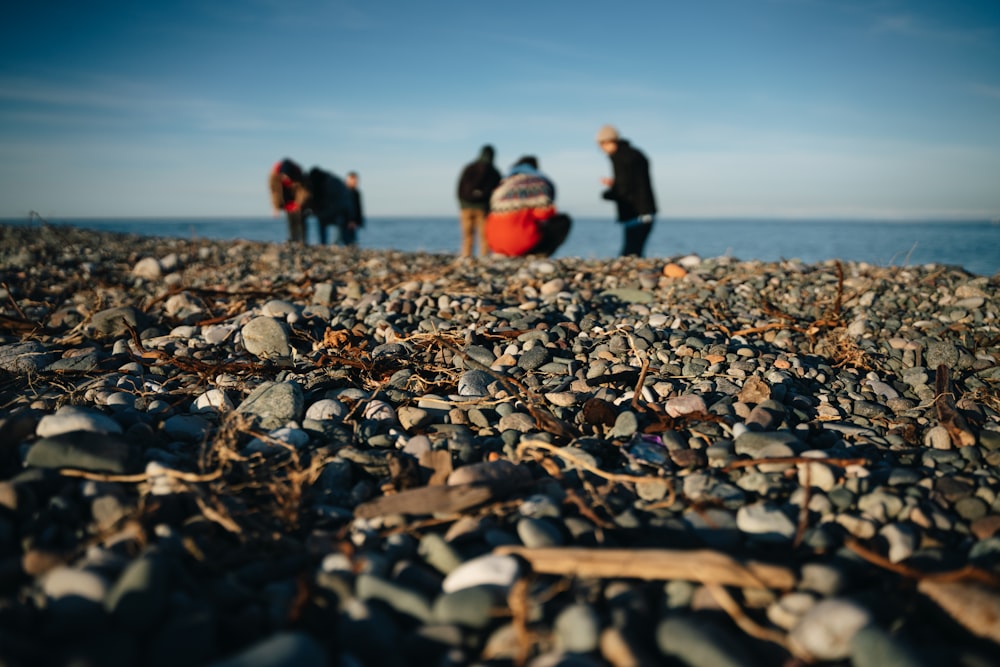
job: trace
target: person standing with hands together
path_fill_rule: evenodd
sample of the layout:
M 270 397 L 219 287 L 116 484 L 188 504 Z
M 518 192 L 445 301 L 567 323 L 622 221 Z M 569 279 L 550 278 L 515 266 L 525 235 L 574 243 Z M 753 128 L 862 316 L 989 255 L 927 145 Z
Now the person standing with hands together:
M 617 206 L 617 221 L 624 225 L 624 240 L 621 256 L 642 256 L 647 239 L 652 229 L 657 210 L 651 180 L 649 163 L 645 155 L 620 136 L 616 128 L 606 124 L 598 132 L 596 138 L 598 145 L 610 158 L 613 169 L 613 178 L 603 178 L 601 182 L 606 187 L 601 197 L 615 202 Z

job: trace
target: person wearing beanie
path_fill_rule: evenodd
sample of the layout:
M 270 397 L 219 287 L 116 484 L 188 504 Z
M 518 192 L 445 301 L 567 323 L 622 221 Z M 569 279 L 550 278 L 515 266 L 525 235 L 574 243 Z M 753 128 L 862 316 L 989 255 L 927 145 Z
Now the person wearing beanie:
M 284 211 L 287 217 L 290 242 L 304 244 L 306 240 L 306 231 L 304 214 L 303 210 L 310 197 L 310 193 L 305 181 L 304 175 L 300 166 L 290 159 L 286 158 L 273 165 L 269 175 L 269 189 L 275 216 Z
M 490 201 L 490 211 L 486 221 L 485 238 L 491 251 L 508 256 L 520 256 L 534 254 L 548 256 L 555 252 L 568 235 L 571 224 L 569 216 L 557 212 L 555 204 L 555 188 L 551 181 L 539 171 L 537 159 L 533 156 L 523 156 L 512 168 L 510 173 L 494 191 Z
M 477 238 L 479 255 L 486 255 L 487 249 L 484 234 L 486 217 L 489 211 L 490 197 L 502 178 L 493 163 L 495 153 L 492 145 L 484 145 L 478 158 L 464 167 L 460 175 L 457 189 L 460 211 L 461 244 L 460 253 L 462 257 L 472 257 Z
M 617 221 L 624 225 L 624 240 L 621 256 L 642 256 L 647 239 L 652 229 L 657 209 L 650 174 L 650 165 L 645 155 L 620 136 L 618 130 L 609 124 L 599 128 L 596 139 L 599 146 L 610 158 L 613 170 L 613 178 L 602 178 L 602 183 L 605 187 L 602 197 L 617 204 Z

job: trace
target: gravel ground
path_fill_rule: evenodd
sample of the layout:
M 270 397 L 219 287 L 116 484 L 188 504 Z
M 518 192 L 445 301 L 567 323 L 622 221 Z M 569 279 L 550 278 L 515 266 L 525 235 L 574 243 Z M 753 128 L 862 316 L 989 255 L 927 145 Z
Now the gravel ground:
M 730 258 L 458 260 L 453 256 L 115 235 L 65 227 L 0 227 L 0 663 L 7 665 L 224 665 L 228 666 L 579 665 L 1000 665 L 1000 276 L 976 277 L 954 267 L 746 261 Z

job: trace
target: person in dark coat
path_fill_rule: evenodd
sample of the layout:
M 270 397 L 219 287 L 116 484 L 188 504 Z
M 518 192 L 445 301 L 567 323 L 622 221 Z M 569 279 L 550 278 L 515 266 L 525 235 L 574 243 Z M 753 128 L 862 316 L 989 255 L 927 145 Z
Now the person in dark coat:
M 310 203 L 311 211 L 318 221 L 320 245 L 327 245 L 328 227 L 335 225 L 338 231 L 337 244 L 342 245 L 354 245 L 356 241 L 356 227 L 348 226 L 352 221 L 356 223 L 357 219 L 352 196 L 345 182 L 337 176 L 318 167 L 313 167 L 308 173 L 308 183 L 312 195 Z
M 475 243 L 478 238 L 479 254 L 485 256 L 488 252 L 487 243 L 484 234 L 486 219 L 489 211 L 491 195 L 501 181 L 501 176 L 493 162 L 495 154 L 492 145 L 484 145 L 477 160 L 466 165 L 460 175 L 457 191 L 460 209 L 460 227 L 462 236 L 460 254 L 465 257 L 472 256 Z
M 650 174 L 649 162 L 643 153 L 631 145 L 628 140 L 621 138 L 616 128 L 606 125 L 599 129 L 596 139 L 600 147 L 610 158 L 613 169 L 613 178 L 605 178 L 601 181 L 606 188 L 601 197 L 615 202 L 617 206 L 617 221 L 624 225 L 624 243 L 621 256 L 642 256 L 646 241 L 652 229 L 657 209 Z

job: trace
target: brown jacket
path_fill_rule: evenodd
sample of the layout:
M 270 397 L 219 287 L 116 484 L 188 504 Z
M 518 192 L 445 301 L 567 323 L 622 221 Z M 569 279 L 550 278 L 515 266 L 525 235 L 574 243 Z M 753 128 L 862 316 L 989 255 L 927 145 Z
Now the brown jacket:
M 304 183 L 293 181 L 278 171 L 280 163 L 269 174 L 269 188 L 273 207 L 277 210 L 295 211 L 303 208 L 310 198 L 310 193 Z

